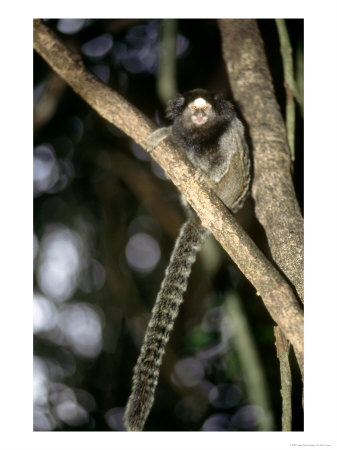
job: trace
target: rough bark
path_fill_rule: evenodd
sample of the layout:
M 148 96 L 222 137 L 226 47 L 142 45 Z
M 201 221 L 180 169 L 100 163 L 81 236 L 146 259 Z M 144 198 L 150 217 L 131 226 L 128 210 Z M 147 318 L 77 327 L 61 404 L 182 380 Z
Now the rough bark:
M 277 265 L 295 288 L 299 297 L 303 302 L 304 288 L 303 274 L 304 252 L 304 239 L 303 220 L 294 189 L 290 168 L 291 163 L 284 122 L 274 94 L 274 90 L 261 36 L 255 20 L 218 20 L 222 38 L 222 48 L 233 95 L 248 126 L 252 144 L 254 161 L 254 176 L 252 186 L 252 194 L 255 201 L 255 209 L 257 217 L 265 230 L 273 258 Z

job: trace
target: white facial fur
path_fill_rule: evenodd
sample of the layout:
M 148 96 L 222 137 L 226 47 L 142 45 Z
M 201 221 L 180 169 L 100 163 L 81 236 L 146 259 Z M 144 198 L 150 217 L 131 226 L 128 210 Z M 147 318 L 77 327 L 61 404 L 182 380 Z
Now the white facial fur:
M 206 100 L 200 97 L 191 102 L 188 106 L 188 108 L 191 112 L 191 119 L 194 124 L 198 126 L 200 126 L 204 124 L 208 121 L 209 116 L 208 115 L 212 107 Z
M 196 108 L 202 108 L 206 106 L 207 104 L 207 102 L 202 98 L 200 97 L 196 99 L 195 98 L 194 102 L 191 103 L 194 104 Z

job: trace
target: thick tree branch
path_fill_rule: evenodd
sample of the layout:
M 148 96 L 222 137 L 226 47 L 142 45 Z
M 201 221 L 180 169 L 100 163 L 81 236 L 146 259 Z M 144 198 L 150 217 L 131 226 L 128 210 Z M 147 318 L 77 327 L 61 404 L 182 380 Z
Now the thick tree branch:
M 203 225 L 210 229 L 216 238 L 244 274 L 256 288 L 269 312 L 275 321 L 282 329 L 298 353 L 303 356 L 303 312 L 296 299 L 290 287 L 278 271 L 274 268 L 244 231 L 221 201 L 210 188 L 206 179 L 197 178 L 194 168 L 180 151 L 168 142 L 164 141 L 151 153 L 154 159 L 161 165 L 173 182 L 181 191 L 201 218 Z M 118 94 L 103 84 L 85 69 L 83 64 L 78 56 L 72 54 L 61 42 L 51 30 L 38 20 L 34 22 L 34 48 L 63 79 L 86 101 L 103 117 L 116 126 L 145 148 L 146 137 L 154 130 L 154 125 L 140 112 L 128 103 Z
M 254 164 L 254 176 L 252 189 L 257 217 L 265 229 L 273 259 L 295 288 L 299 297 L 303 300 L 304 289 L 303 274 L 304 251 L 303 244 L 304 238 L 303 221 L 294 190 L 290 169 L 291 164 L 287 141 L 285 126 L 275 97 L 271 78 L 261 37 L 255 20 L 220 20 L 219 25 L 221 33 L 223 53 L 233 94 L 248 125 L 253 148 Z

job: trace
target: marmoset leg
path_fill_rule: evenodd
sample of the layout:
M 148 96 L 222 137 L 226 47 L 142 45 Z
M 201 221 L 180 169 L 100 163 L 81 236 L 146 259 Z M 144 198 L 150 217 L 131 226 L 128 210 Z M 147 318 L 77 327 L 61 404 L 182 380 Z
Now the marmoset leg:
M 163 127 L 156 130 L 150 135 L 148 137 L 146 140 L 147 147 L 150 153 L 162 140 L 163 140 L 170 136 L 171 134 L 171 127 Z

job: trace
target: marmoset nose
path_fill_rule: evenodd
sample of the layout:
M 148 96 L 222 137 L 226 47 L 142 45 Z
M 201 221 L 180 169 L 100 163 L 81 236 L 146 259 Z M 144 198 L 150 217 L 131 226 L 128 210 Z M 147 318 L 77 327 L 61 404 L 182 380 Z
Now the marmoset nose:
M 207 120 L 207 115 L 202 111 L 198 111 L 193 114 L 193 121 L 198 124 L 201 124 L 206 122 Z

